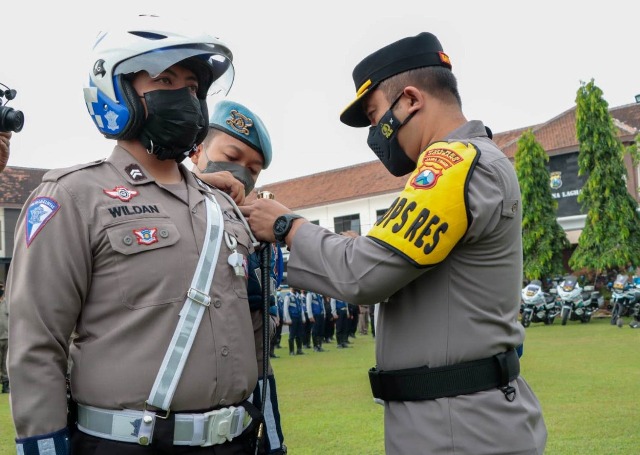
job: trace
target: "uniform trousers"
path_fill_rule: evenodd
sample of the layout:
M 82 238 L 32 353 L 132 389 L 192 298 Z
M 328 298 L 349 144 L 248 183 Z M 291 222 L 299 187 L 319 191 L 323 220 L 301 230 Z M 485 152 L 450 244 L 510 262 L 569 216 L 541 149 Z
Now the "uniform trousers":
M 7 361 L 8 343 L 8 339 L 1 339 L 0 342 L 0 382 L 6 382 L 9 380 L 7 372 Z
M 359 307 L 360 313 L 358 325 L 359 330 L 360 334 L 365 335 L 368 333 L 369 319 L 369 305 L 362 305 Z
M 312 335 L 315 339 L 316 337 L 320 337 L 324 340 L 325 324 L 325 314 L 314 314 L 314 321 L 312 328 Z
M 348 314 L 347 308 L 343 308 L 338 310 L 337 311 L 338 318 L 335 325 L 336 327 L 336 340 L 338 345 L 345 344 L 348 342 L 349 333 L 350 327 L 350 320 Z
M 297 340 L 301 345 L 302 343 L 304 329 L 303 324 L 302 317 L 298 316 L 296 317 L 291 317 L 291 323 L 289 329 L 289 340 Z

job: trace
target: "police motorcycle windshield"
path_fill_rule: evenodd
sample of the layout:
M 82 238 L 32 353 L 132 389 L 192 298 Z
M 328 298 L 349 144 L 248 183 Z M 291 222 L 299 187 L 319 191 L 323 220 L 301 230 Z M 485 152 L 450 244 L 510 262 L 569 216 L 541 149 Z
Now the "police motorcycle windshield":
M 625 275 L 619 274 L 616 278 L 616 279 L 613 286 L 615 289 L 624 289 L 627 285 L 628 277 Z
M 566 292 L 572 291 L 576 286 L 577 282 L 577 278 L 572 276 L 565 278 L 565 280 L 563 286 L 563 290 Z
M 173 65 L 189 58 L 195 57 L 201 59 L 203 64 L 208 64 L 214 68 L 214 80 L 205 95 L 211 96 L 215 95 L 226 96 L 234 81 L 235 73 L 232 61 L 227 57 L 225 48 L 214 44 L 199 43 L 154 50 L 128 59 L 121 62 L 114 68 L 114 76 L 133 73 L 140 71 L 146 71 L 150 77 L 154 78 Z

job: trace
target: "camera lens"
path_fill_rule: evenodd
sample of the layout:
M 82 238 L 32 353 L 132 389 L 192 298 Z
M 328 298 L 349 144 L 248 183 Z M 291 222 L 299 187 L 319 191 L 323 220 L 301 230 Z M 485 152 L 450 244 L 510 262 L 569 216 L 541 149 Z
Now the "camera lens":
M 4 106 L 0 106 L 0 131 L 11 131 L 18 132 L 22 129 L 24 122 L 24 116 L 22 112 L 9 107 Z

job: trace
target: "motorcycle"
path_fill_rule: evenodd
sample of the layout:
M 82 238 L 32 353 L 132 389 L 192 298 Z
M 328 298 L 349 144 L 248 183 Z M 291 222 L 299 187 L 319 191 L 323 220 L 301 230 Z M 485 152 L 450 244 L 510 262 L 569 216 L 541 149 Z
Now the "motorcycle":
M 565 326 L 568 320 L 577 321 L 584 323 L 590 322 L 592 314 L 598 307 L 597 300 L 593 302 L 591 298 L 592 291 L 585 292 L 579 284 L 577 277 L 572 275 L 566 277 L 557 287 L 557 299 L 561 306 L 561 324 Z M 587 296 L 588 300 L 584 301 Z
M 614 283 L 609 283 L 608 286 L 611 290 L 611 303 L 612 307 L 611 320 L 611 325 L 622 325 L 622 317 L 627 316 L 631 316 L 637 313 L 640 306 L 640 290 L 638 287 L 640 279 L 636 278 L 631 283 L 628 276 L 623 274 L 618 274 Z
M 543 291 L 542 284 L 539 280 L 532 280 L 521 292 L 521 322 L 524 327 L 529 327 L 532 322 L 542 322 L 546 325 L 552 324 L 559 313 L 559 308 L 556 303 L 556 299 L 554 295 Z

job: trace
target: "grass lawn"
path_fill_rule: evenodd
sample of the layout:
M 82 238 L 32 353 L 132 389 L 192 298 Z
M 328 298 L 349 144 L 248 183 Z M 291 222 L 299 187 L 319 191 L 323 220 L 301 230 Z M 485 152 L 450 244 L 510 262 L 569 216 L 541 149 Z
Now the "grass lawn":
M 552 325 L 533 324 L 527 328 L 524 355 L 522 359 L 522 374 L 540 399 L 549 433 L 546 454 L 555 455 L 636 455 L 640 453 L 640 412 L 636 403 L 636 395 L 640 381 L 640 369 L 637 358 L 640 345 L 640 329 L 632 330 L 626 324 L 622 329 L 609 325 L 609 318 L 594 319 L 588 324 L 571 321 L 563 327 L 558 320 Z M 372 401 L 366 372 L 374 363 L 374 341 L 371 336 L 359 336 L 351 344 L 352 348 L 339 350 L 333 345 L 326 345 L 329 352 L 319 354 L 307 349 L 305 356 L 289 356 L 286 347 L 275 351 L 281 357 L 272 360 L 276 374 L 286 443 L 292 455 L 330 454 L 376 455 L 384 453 L 383 434 L 383 408 Z M 10 419 L 8 395 L 0 395 L 0 455 L 15 454 L 13 426 Z

